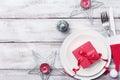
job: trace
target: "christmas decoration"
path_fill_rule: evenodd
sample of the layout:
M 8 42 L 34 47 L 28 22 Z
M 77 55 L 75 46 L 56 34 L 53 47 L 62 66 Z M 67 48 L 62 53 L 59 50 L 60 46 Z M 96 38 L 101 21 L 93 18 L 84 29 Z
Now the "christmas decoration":
M 79 4 L 77 3 L 79 2 L 75 1 L 76 3 L 74 10 L 70 13 L 70 17 L 76 16 L 80 14 L 84 14 L 86 18 L 87 17 L 92 24 L 93 22 L 93 10 L 97 9 L 98 8 L 103 5 L 103 3 L 96 0 L 81 0 Z
M 56 57 L 57 56 L 57 52 L 56 51 L 51 53 L 47 58 L 42 57 L 37 53 L 33 51 L 33 54 L 34 58 L 36 63 L 37 61 L 37 64 L 33 69 L 28 72 L 28 74 L 33 74 L 40 75 L 41 79 L 39 80 L 49 80 L 50 77 L 52 77 L 52 79 L 53 80 L 57 80 L 53 78 L 53 76 L 61 76 L 64 78 L 61 80 L 77 80 L 73 78 L 75 77 L 70 77 L 70 76 L 66 74 L 68 73 L 65 73 L 63 68 L 57 68 L 54 66 Z
M 60 20 L 57 25 L 57 29 L 62 32 L 64 32 L 68 31 L 69 27 L 69 26 L 68 22 L 64 20 Z

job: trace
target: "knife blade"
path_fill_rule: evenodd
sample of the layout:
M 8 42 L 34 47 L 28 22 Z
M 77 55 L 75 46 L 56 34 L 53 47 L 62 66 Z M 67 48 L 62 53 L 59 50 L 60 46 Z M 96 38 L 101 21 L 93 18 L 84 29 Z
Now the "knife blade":
M 112 7 L 110 7 L 109 10 L 110 23 L 111 30 L 113 31 L 113 35 L 116 36 L 115 24 L 114 19 Z

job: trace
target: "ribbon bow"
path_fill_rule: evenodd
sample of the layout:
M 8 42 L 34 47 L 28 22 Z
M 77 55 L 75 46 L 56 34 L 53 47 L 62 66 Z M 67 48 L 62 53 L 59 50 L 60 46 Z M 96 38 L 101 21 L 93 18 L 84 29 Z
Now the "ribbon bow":
M 78 65 L 77 63 L 78 67 L 79 68 L 73 68 L 73 70 L 75 73 L 81 68 L 79 67 L 83 65 L 81 65 L 84 60 L 86 59 L 89 63 L 89 65 L 93 63 L 97 60 L 101 58 L 102 54 L 98 53 L 100 54 L 96 54 L 92 53 L 95 51 L 93 50 L 88 53 L 86 53 L 82 51 L 79 52 L 80 56 L 80 58 L 78 60 Z M 105 58 L 104 61 L 106 61 Z

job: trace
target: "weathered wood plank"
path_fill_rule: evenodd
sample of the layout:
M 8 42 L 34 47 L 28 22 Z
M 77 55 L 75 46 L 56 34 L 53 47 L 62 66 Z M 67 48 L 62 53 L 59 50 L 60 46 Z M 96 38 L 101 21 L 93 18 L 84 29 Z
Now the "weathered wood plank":
M 52 51 L 57 51 L 59 53 L 60 48 L 61 44 L 62 43 L 0 43 L 0 55 L 1 53 L 0 60 L 0 80 L 15 80 L 13 79 L 20 80 L 27 80 L 25 79 L 34 80 L 32 79 L 36 80 L 40 79 L 41 80 L 39 75 L 32 75 L 28 74 L 29 71 L 35 67 L 37 63 L 36 62 L 34 59 L 33 55 L 32 54 L 32 50 L 33 50 L 43 57 L 44 55 L 48 55 L 51 54 Z M 55 67 L 60 68 L 61 66 L 60 59 L 59 61 L 59 56 L 58 54 L 56 59 L 57 59 L 55 63 Z M 56 79 L 59 80 L 63 79 L 61 80 L 67 80 L 67 79 L 65 76 L 65 78 L 60 76 L 55 76 L 54 78 L 52 77 L 51 76 L 50 80 Z M 103 79 L 103 80 L 107 78 L 107 79 L 112 80 L 109 76 L 108 74 L 107 76 L 103 76 L 99 78 L 98 79 L 98 80 Z M 111 64 L 110 68 L 114 68 L 113 64 Z M 72 80 L 73 79 L 69 79 L 69 77 L 68 80 Z M 116 78 L 115 80 L 117 80 Z
M 42 80 L 40 76 L 41 75 L 33 75 L 35 74 L 31 75 L 33 74 L 28 74 L 29 70 L 0 70 L 0 80 Z M 48 79 L 51 80 L 67 80 L 67 79 L 65 76 L 52 76 Z M 74 80 L 69 78 L 68 79 L 69 80 Z
M 33 75 L 35 74 L 32 75 L 28 74 L 29 70 L 0 70 L 0 80 L 41 80 L 40 75 Z M 52 76 L 48 79 L 51 80 L 75 80 L 73 79 L 68 77 L 62 76 Z M 118 78 L 114 79 L 110 78 L 109 74 L 107 75 L 103 75 L 97 79 L 94 80 L 119 80 L 120 79 L 120 75 Z M 120 74 L 120 73 L 119 72 L 119 74 Z
M 90 20 L 84 19 L 63 19 L 65 20 L 69 23 L 70 27 L 70 32 L 68 33 L 63 33 L 59 32 L 56 28 L 56 25 L 59 20 L 62 20 L 60 19 L 14 19 L 16 20 L 12 19 L 3 19 L 1 20 L 0 21 L 0 42 L 40 42 L 49 41 L 47 42 L 54 41 L 62 41 L 71 33 L 82 30 L 88 30 L 92 29 L 97 31 L 104 35 L 105 37 L 105 32 L 103 26 L 102 28 L 101 20 L 99 19 L 95 19 L 92 25 L 89 21 Z M 117 29 L 117 33 L 119 33 L 120 27 L 119 28 L 120 24 L 120 20 L 119 19 L 115 19 L 116 29 Z
M 62 67 L 60 61 L 59 56 L 60 46 L 61 48 L 61 43 L 0 43 L 0 55 L 1 53 L 0 60 L 0 69 L 31 69 L 36 66 L 36 64 L 40 63 L 36 61 L 35 56 L 34 57 L 32 51 L 34 50 L 37 54 L 38 55 L 43 56 L 41 57 L 47 58 L 51 53 L 52 55 L 52 50 L 53 52 L 57 51 L 57 55 L 58 54 L 56 58 L 55 66 L 59 68 L 61 68 Z M 114 68 L 113 62 L 112 61 L 110 68 Z M 38 61 L 42 58 L 40 57 L 39 56 Z M 43 61 L 44 63 L 44 60 Z
M 36 61 L 35 56 L 34 57 L 32 51 L 35 51 L 39 55 L 45 58 L 47 58 L 52 52 L 57 51 L 58 54 L 59 54 L 60 44 L 61 45 L 60 43 L 0 43 L 0 55 L 1 53 L 0 60 L 0 69 L 31 69 L 36 66 L 36 64 L 40 63 Z M 56 67 L 61 67 L 60 60 L 57 59 L 59 59 L 59 55 L 58 55 L 57 54 L 56 65 L 55 63 Z M 38 60 L 40 60 L 39 57 Z
M 0 2 L 0 18 L 53 18 L 58 17 L 56 18 L 64 17 L 68 18 L 70 15 L 70 14 L 73 10 L 76 4 L 80 5 L 79 4 L 79 0 L 59 0 L 61 1 L 55 0 L 27 0 L 0 0 L 1 4 Z M 95 18 L 99 18 L 100 16 L 101 11 L 107 10 L 109 7 L 113 7 L 115 15 L 113 16 L 118 17 L 119 17 L 120 13 L 120 4 L 119 6 L 120 1 L 118 0 L 95 0 L 98 1 L 105 3 L 103 4 L 105 5 L 99 8 L 94 11 L 93 12 L 93 17 Z M 83 14 L 81 14 L 76 17 L 80 17 L 78 18 L 86 17 Z M 67 6 L 66 4 L 67 2 Z

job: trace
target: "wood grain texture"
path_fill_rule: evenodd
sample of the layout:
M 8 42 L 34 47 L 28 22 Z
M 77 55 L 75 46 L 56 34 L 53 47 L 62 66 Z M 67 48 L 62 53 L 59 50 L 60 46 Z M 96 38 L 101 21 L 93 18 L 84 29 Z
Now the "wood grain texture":
M 60 48 L 62 43 L 0 43 L 0 54 L 3 56 L 0 56 L 0 70 L 5 69 L 9 70 L 10 69 L 30 69 L 34 68 L 37 64 L 41 64 L 40 63 L 41 58 L 43 61 L 44 62 L 46 60 L 48 59 L 43 59 L 42 58 L 42 57 L 46 58 L 51 54 L 52 54 L 52 50 L 53 52 L 57 51 L 57 56 L 55 62 L 55 67 L 60 68 L 62 67 L 60 60 L 59 55 Z M 39 56 L 37 61 L 34 55 L 33 57 L 33 52 L 31 51 L 33 51 L 37 54 L 35 55 L 43 56 L 41 57 L 40 58 Z M 113 62 L 111 62 L 111 64 L 110 68 L 114 68 L 115 66 L 114 67 Z
M 58 43 L 52 43 L 46 44 L 48 43 L 44 44 L 46 43 L 42 44 L 44 43 L 4 43 L 2 44 L 1 42 L 0 47 L 0 55 L 1 53 L 0 60 L 0 69 L 31 69 L 35 67 L 37 63 L 38 65 L 39 63 L 39 59 L 40 61 L 41 57 L 47 58 L 52 52 L 53 51 L 57 51 L 57 53 L 59 53 L 60 45 L 62 44 Z M 60 61 L 59 59 L 59 55 L 57 55 L 56 60 L 56 67 L 61 67 Z M 32 52 L 33 50 L 36 54 L 42 56 L 36 61 L 35 55 L 34 57 Z M 44 63 L 44 61 L 46 60 L 42 59 Z
M 113 7 L 115 21 L 117 34 L 119 35 L 120 33 L 120 22 L 119 18 L 120 14 L 120 4 L 119 6 L 120 1 L 118 0 L 96 0 L 104 3 L 104 5 L 98 8 L 93 10 L 92 14 L 92 18 L 94 18 L 94 21 L 91 25 L 90 20 L 92 19 L 87 19 L 87 16 L 82 13 L 76 16 L 72 17 L 70 17 L 70 13 L 75 9 L 75 4 L 79 5 L 79 0 L 68 0 L 0 0 L 0 56 L 0 80 L 41 80 L 39 75 L 29 75 L 28 72 L 35 67 L 38 62 L 35 61 L 32 51 L 34 50 L 37 53 L 42 56 L 51 54 L 52 51 L 56 51 L 59 53 L 60 48 L 63 41 L 68 35 L 74 32 L 82 30 L 95 30 L 102 34 L 102 35 L 106 37 L 107 35 L 102 26 L 100 19 L 100 13 L 107 10 L 108 12 L 109 7 Z M 58 31 L 57 32 L 56 25 L 59 20 L 66 20 L 70 25 L 70 31 L 67 33 L 62 33 Z M 120 76 L 116 79 L 112 79 L 108 76 L 110 75 L 104 76 L 103 74 L 103 76 L 95 80 L 119 80 Z M 69 79 L 59 76 L 52 78 L 49 79 L 52 80 L 72 80 L 74 79 Z M 55 67 L 60 68 L 58 67 L 62 67 L 62 66 L 60 62 L 59 55 L 58 55 L 57 54 L 57 59 L 55 63 Z M 111 62 L 110 69 L 114 68 L 113 62 Z
M 41 80 L 40 75 L 34 75 L 26 74 L 30 71 L 28 70 L 0 70 L 0 80 Z M 51 76 L 49 80 L 74 80 L 70 78 L 69 77 L 61 76 L 60 76 L 52 76 L 52 78 Z M 99 78 L 94 80 L 119 80 L 120 77 L 119 77 L 115 79 L 112 79 L 108 76 L 110 75 L 104 75 Z
M 3 70 L 1 71 L 0 69 L 0 80 L 9 80 L 7 79 L 12 80 L 42 80 L 40 76 L 41 75 L 36 75 L 32 74 L 34 75 L 28 74 L 29 70 Z M 68 79 L 64 76 L 52 76 L 48 79 L 51 80 L 60 80 L 60 79 L 64 80 Z M 68 78 L 70 80 L 74 80 L 69 78 Z M 3 73 L 5 74 L 2 74 Z
M 34 58 L 32 51 L 33 50 L 37 53 L 43 57 L 45 57 L 46 54 L 46 57 L 51 54 L 52 51 L 57 51 L 58 53 L 59 54 L 59 52 L 61 44 L 62 43 L 0 43 L 0 54 L 3 56 L 0 56 L 0 80 L 15 80 L 13 79 L 20 80 L 24 80 L 28 79 L 31 80 L 35 79 L 33 80 L 39 80 L 37 79 L 41 80 L 40 77 L 40 75 L 28 74 L 29 71 L 35 67 L 37 63 Z M 62 76 L 53 76 L 55 77 L 51 77 L 50 80 L 54 80 L 52 79 L 59 80 L 74 80 L 72 79 L 67 79 L 66 77 Z M 62 66 L 60 62 L 59 56 L 60 55 L 58 55 L 57 54 L 55 65 L 55 67 L 60 68 L 62 68 Z M 107 80 L 105 79 L 114 80 L 110 78 L 109 75 L 104 75 L 95 80 Z M 115 68 L 113 64 L 114 63 L 111 63 L 110 68 L 110 69 Z M 119 77 L 116 79 L 115 80 L 119 79 Z
M 60 18 L 62 17 L 67 18 L 71 15 L 70 14 L 74 9 L 76 4 L 79 5 L 79 0 L 51 0 L 50 1 L 46 0 L 0 0 L 1 4 L 0 2 L 0 18 Z M 113 8 L 115 15 L 116 18 L 119 17 L 120 13 L 120 7 L 119 5 L 120 1 L 118 0 L 95 0 L 98 1 L 102 2 L 105 4 L 102 7 L 98 8 L 93 11 L 93 17 L 96 18 L 100 18 L 100 13 L 105 10 L 107 10 L 110 6 L 113 7 Z M 84 14 L 81 14 L 76 17 L 79 18 L 77 17 L 81 18 L 85 18 Z M 66 4 L 67 2 L 67 6 Z
M 57 30 L 56 26 L 59 20 L 62 20 L 60 19 L 14 19 L 16 20 L 12 19 L 4 19 L 0 20 L 0 42 L 47 42 L 45 41 L 50 42 L 61 42 L 71 33 L 76 32 L 82 30 L 95 30 L 99 32 L 105 36 L 107 35 L 102 26 L 102 24 L 100 20 L 99 19 L 95 19 L 92 25 L 91 23 L 90 23 L 88 19 L 63 19 L 65 20 L 69 23 L 70 29 L 71 30 L 67 33 L 62 33 Z M 119 34 L 120 29 L 119 25 L 120 27 L 120 21 L 119 19 L 115 19 L 117 33 Z

